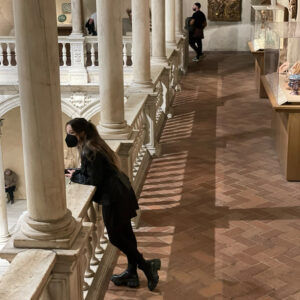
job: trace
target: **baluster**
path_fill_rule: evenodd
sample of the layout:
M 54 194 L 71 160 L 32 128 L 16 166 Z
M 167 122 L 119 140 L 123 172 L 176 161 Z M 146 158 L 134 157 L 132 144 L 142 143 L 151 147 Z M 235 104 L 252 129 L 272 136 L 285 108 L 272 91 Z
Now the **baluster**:
M 124 42 L 123 49 L 123 65 L 125 69 L 127 66 L 127 44 L 128 43 Z
M 16 44 L 14 44 L 14 48 L 15 58 L 15 64 L 17 67 L 17 53 Z
M 0 65 L 3 66 L 4 66 L 4 62 L 3 49 L 1 42 L 0 45 Z
M 86 248 L 85 246 L 84 251 L 81 264 L 81 269 L 82 267 L 80 275 L 82 275 L 82 279 L 81 279 L 82 281 L 83 291 L 87 291 L 89 289 L 89 285 L 88 284 L 85 280 L 85 270 L 86 270 L 88 265 L 87 256 L 87 246 Z M 89 243 L 88 240 L 87 243 Z
M 93 41 L 91 44 L 91 63 L 94 68 L 95 65 L 95 49 Z
M 95 253 L 97 245 L 97 240 L 96 217 L 96 213 L 92 202 L 88 210 L 88 214 L 89 218 L 92 223 L 92 230 L 91 234 L 92 238 L 92 253 L 91 262 L 90 260 L 91 265 L 97 265 L 99 262 L 100 261 L 96 258 Z
M 104 253 L 104 249 L 102 247 L 100 243 L 101 236 L 103 235 L 103 227 L 101 223 L 102 216 L 101 215 L 102 207 L 98 204 L 94 202 L 93 201 L 95 211 L 96 213 L 96 224 L 97 232 L 96 230 L 97 236 L 96 252 L 95 250 L 96 254 L 100 254 Z
M 103 229 L 102 234 L 100 239 L 100 243 L 103 244 L 107 244 L 108 242 L 108 240 L 105 235 L 107 234 L 107 230 L 105 226 L 104 227 L 103 218 L 102 221 Z
M 7 56 L 8 66 L 11 66 L 11 51 L 9 43 L 7 43 Z
M 128 49 L 129 47 L 129 51 L 131 62 L 131 66 L 133 66 L 134 62 L 134 55 L 132 45 L 130 42 Z
M 62 42 L 62 58 L 63 66 L 66 66 L 67 64 L 67 53 L 66 46 L 66 42 Z
M 85 40 L 84 45 L 84 63 L 85 67 L 87 67 L 89 62 L 90 54 L 89 50 L 90 45 L 87 40 L 86 42 Z
M 87 250 L 86 254 L 87 262 L 86 270 L 84 276 L 85 278 L 89 278 L 93 277 L 95 273 L 94 272 L 90 267 L 90 262 L 93 254 L 92 241 L 92 236 L 90 235 L 87 242 Z M 87 214 L 84 219 L 85 222 L 91 222 Z

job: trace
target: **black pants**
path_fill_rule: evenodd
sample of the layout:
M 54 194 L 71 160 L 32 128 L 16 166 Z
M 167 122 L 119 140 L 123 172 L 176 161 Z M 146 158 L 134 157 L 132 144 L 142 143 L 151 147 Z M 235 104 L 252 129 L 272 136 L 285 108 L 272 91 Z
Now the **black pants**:
M 9 194 L 9 199 L 12 203 L 14 200 L 14 196 L 13 192 L 15 191 L 16 187 L 17 186 L 10 186 L 12 187 L 5 188 L 5 192 Z
M 197 58 L 198 58 L 203 54 L 202 51 L 202 39 L 196 39 L 192 37 L 189 38 L 189 43 L 190 45 L 196 53 Z
M 128 262 L 131 266 L 135 266 L 144 261 L 143 257 L 137 248 L 137 243 L 136 238 L 131 225 L 131 220 L 122 220 L 119 216 L 116 209 L 115 209 L 114 205 L 102 205 L 102 211 L 104 223 L 106 227 L 110 242 L 120 250 L 127 256 Z

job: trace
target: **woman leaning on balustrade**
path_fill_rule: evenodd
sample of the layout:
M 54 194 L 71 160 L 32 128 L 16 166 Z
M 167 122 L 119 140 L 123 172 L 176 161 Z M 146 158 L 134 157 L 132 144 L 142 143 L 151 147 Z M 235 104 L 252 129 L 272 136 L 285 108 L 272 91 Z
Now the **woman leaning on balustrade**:
M 120 170 L 117 157 L 114 153 L 100 136 L 94 124 L 83 118 L 75 118 L 66 123 L 66 129 L 67 135 L 65 140 L 68 147 L 77 147 L 79 151 L 81 159 L 81 168 L 76 170 L 67 170 L 66 176 L 74 182 L 82 184 L 93 185 L 97 187 L 93 200 L 102 205 L 103 220 L 106 227 L 110 242 L 122 251 L 126 255 L 128 262 L 128 266 L 126 270 L 120 274 L 113 275 L 111 281 L 118 286 L 123 285 L 131 287 L 139 287 L 139 280 L 137 272 L 137 267 L 143 271 L 147 278 L 149 290 L 153 290 L 157 285 L 159 280 L 158 271 L 161 265 L 160 259 L 145 260 L 137 248 L 137 242 L 131 224 L 131 218 L 135 217 L 138 206 L 137 200 L 128 177 Z

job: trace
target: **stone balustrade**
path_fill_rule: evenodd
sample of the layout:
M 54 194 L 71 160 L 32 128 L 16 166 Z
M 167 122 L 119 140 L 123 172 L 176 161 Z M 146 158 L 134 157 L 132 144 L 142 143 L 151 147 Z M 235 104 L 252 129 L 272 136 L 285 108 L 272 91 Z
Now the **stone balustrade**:
M 58 39 L 60 63 L 60 67 L 71 67 L 78 64 L 78 62 L 84 67 L 93 67 L 98 66 L 98 41 L 96 36 L 89 36 L 78 38 L 73 38 L 69 36 L 59 36 Z M 2 36 L 0 39 L 0 68 L 16 67 L 17 61 L 15 41 L 15 37 L 11 36 Z M 132 64 L 131 58 L 132 56 L 132 36 L 123 36 L 123 47 L 124 67 L 130 67 Z M 77 59 L 83 57 L 85 58 L 83 60 Z
M 97 37 L 93 36 L 79 37 L 75 38 L 70 36 L 59 36 L 58 38 L 60 70 L 61 84 L 65 85 L 68 84 L 98 84 L 98 72 L 96 67 L 98 67 L 98 44 Z M 17 84 L 18 80 L 17 69 L 17 58 L 15 42 L 15 37 L 9 37 L 0 37 L 0 85 L 10 84 Z M 123 62 L 124 72 L 132 72 L 132 68 L 134 59 L 132 51 L 132 36 L 123 36 Z M 167 60 L 173 64 L 174 57 L 179 56 L 178 59 L 179 69 L 185 73 L 187 68 L 187 64 L 185 60 L 186 54 L 185 45 L 186 47 L 185 37 L 179 37 L 177 43 L 177 53 L 172 54 Z M 125 85 L 128 85 L 131 79 L 125 77 Z

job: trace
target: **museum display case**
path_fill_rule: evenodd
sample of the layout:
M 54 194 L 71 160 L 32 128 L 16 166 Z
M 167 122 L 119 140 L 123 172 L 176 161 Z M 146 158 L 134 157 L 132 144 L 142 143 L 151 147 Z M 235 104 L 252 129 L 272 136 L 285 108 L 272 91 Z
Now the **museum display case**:
M 274 96 L 277 105 L 281 105 L 285 104 L 289 105 L 294 104 L 300 104 L 300 22 L 284 22 L 280 23 L 269 23 L 266 27 L 265 32 L 264 69 L 264 74 Z
M 252 5 L 252 9 L 254 16 L 254 21 L 252 24 L 251 40 L 252 44 L 252 51 L 261 51 L 265 48 L 266 30 L 269 23 L 278 22 L 284 22 L 285 18 L 285 12 L 284 7 L 278 5 L 274 6 L 266 5 Z

